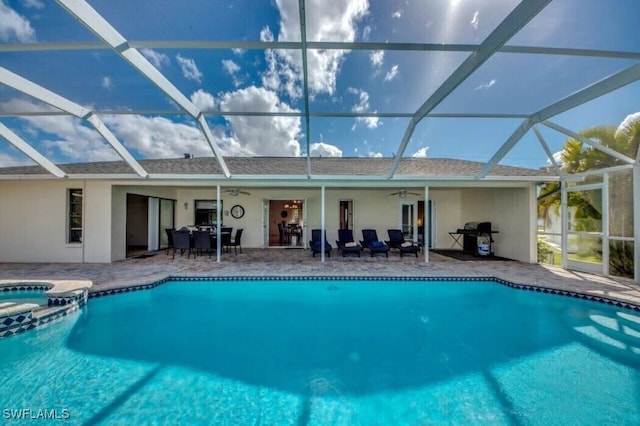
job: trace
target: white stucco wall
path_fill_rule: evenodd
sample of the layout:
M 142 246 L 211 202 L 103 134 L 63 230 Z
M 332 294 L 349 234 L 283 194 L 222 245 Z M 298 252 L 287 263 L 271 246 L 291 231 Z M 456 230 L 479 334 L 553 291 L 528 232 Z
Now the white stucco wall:
M 492 247 L 496 255 L 526 262 L 536 262 L 535 237 L 535 227 L 536 221 L 534 188 L 529 188 L 504 188 L 500 189 L 470 188 L 462 190 L 461 219 L 461 227 L 464 223 L 474 221 L 482 222 L 487 221 L 492 223 L 492 229 L 499 232 L 493 236 L 495 241 Z
M 0 181 L 0 262 L 32 262 L 36 261 L 57 262 L 83 262 L 83 244 L 66 244 L 67 214 L 67 189 L 72 188 L 83 188 L 83 181 L 66 182 L 50 181 Z

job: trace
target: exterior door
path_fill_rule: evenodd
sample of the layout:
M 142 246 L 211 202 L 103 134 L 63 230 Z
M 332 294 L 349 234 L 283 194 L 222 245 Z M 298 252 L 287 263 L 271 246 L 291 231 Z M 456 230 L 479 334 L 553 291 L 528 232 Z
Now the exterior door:
M 417 201 L 401 201 L 400 216 L 400 226 L 404 236 L 405 240 L 417 242 L 418 240 L 417 218 L 418 210 L 417 205 Z
M 339 229 L 346 229 L 353 230 L 353 200 L 339 200 Z

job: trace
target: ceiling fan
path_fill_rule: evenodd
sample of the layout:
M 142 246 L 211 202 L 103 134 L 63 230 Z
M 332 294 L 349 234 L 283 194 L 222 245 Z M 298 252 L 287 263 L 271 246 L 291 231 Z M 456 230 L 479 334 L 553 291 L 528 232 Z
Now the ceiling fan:
M 388 196 L 392 196 L 397 195 L 401 198 L 405 198 L 407 195 L 420 196 L 421 194 L 404 190 L 399 190 L 399 191 L 388 194 Z
M 240 194 L 246 195 L 250 195 L 250 192 L 239 190 L 241 189 L 235 188 L 233 189 L 229 189 L 221 191 L 224 192 L 228 193 L 232 196 L 237 196 Z

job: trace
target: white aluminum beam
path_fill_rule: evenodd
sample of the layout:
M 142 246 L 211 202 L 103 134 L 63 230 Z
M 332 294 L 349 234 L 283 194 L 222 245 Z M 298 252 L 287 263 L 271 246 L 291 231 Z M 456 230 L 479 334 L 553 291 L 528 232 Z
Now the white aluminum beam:
M 2 123 L 0 123 L 0 135 L 10 143 L 34 161 L 58 178 L 62 178 L 67 177 L 65 173 L 48 159 L 37 151 L 21 138 Z
M 531 119 L 526 119 L 521 124 L 498 150 L 494 155 L 484 166 L 481 171 L 477 174 L 476 179 L 484 179 L 498 162 L 512 149 L 529 130 L 532 126 L 534 124 Z
M 428 114 L 454 90 L 494 54 L 514 35 L 543 9 L 552 0 L 523 0 L 489 35 L 482 43 L 436 90 L 418 109 L 414 116 L 413 129 L 417 123 Z M 388 177 L 392 177 L 395 173 L 414 130 L 406 132 L 396 153 L 395 158 Z
M 547 156 L 552 165 L 553 165 L 554 169 L 559 176 L 564 175 L 560 167 L 557 163 L 552 153 L 542 135 L 535 125 L 532 128 L 541 145 Z
M 303 76 L 303 88 L 304 110 L 306 142 L 307 164 L 307 176 L 311 177 L 310 133 L 309 102 L 308 74 L 307 53 L 306 28 L 306 21 L 305 0 L 299 0 L 299 13 L 301 37 L 301 47 Z M 323 252 L 323 262 L 324 260 L 324 250 Z
M 258 50 L 274 49 L 283 50 L 301 50 L 301 42 L 265 41 L 250 41 L 174 40 L 128 40 L 128 46 L 135 49 L 171 49 L 194 50 L 201 49 L 212 50 L 247 49 Z M 473 52 L 480 47 L 476 44 L 420 43 L 375 42 L 349 42 L 307 41 L 307 48 L 317 50 L 371 50 L 404 51 Z M 640 59 L 640 52 L 590 49 L 508 45 L 497 50 L 501 53 L 549 55 L 627 59 Z M 99 50 L 112 48 L 100 42 L 55 42 L 47 43 L 0 44 L 0 52 L 66 51 L 81 50 Z
M 603 79 L 567 97 L 544 108 L 535 114 L 536 121 L 543 121 L 599 97 L 632 83 L 640 79 L 640 63 L 629 67 L 617 73 Z
M 105 140 L 118 154 L 125 161 L 133 168 L 140 177 L 147 177 L 147 173 L 131 155 L 128 151 L 106 127 L 98 117 L 89 109 L 75 103 L 4 68 L 0 66 L 0 82 L 9 86 L 19 91 L 84 120 L 88 121 Z
M 201 128 L 220 166 L 225 172 L 226 178 L 231 176 L 219 150 L 214 142 L 208 125 L 204 119 L 201 120 L 201 111 L 185 96 L 136 49 L 132 48 L 127 44 L 127 40 L 108 22 L 84 0 L 55 0 L 73 16 L 113 49 L 118 54 L 146 78 L 160 89 L 190 115 L 199 122 Z
M 0 83 L 1 83 L 46 103 L 54 107 L 67 112 L 79 118 L 83 118 L 89 114 L 91 110 L 83 107 L 53 92 L 14 73 L 3 67 L 0 67 Z
M 122 159 L 126 161 L 135 171 L 140 177 L 148 178 L 148 173 L 144 169 L 132 156 L 128 150 L 121 144 L 113 134 L 95 114 L 89 114 L 86 118 L 87 121 L 92 124 L 96 131 L 109 143 Z
M 201 114 L 197 119 L 203 133 L 209 145 L 213 151 L 217 160 L 218 164 L 222 170 L 225 177 L 230 178 L 230 172 L 224 160 L 220 151 L 215 143 L 214 138 L 206 121 L 205 117 Z
M 619 72 L 601 80 L 540 110 L 536 113 L 531 115 L 534 124 L 548 119 L 571 109 L 582 104 L 632 83 L 640 79 L 640 64 L 636 64 Z M 515 144 L 509 138 L 499 151 L 502 155 L 492 158 L 493 164 L 491 168 L 496 164 L 512 149 Z M 639 151 L 639 162 L 640 160 L 640 149 Z
M 622 161 L 629 164 L 634 164 L 635 160 L 625 155 L 605 146 L 598 142 L 585 137 L 550 121 L 544 121 L 541 123 L 548 127 L 564 134 L 580 141 L 589 145 L 598 150 Z

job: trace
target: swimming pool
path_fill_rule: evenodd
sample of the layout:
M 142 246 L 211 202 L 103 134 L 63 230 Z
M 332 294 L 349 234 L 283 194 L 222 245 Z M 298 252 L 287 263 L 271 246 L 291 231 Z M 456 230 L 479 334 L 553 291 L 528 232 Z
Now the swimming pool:
M 0 341 L 0 398 L 6 409 L 67 410 L 71 423 L 119 422 L 123 423 L 284 424 L 640 424 L 640 340 L 633 332 L 640 329 L 640 313 L 599 303 L 519 290 L 488 281 L 372 280 L 272 280 L 168 281 L 152 289 L 90 300 L 87 310 L 49 326 Z

